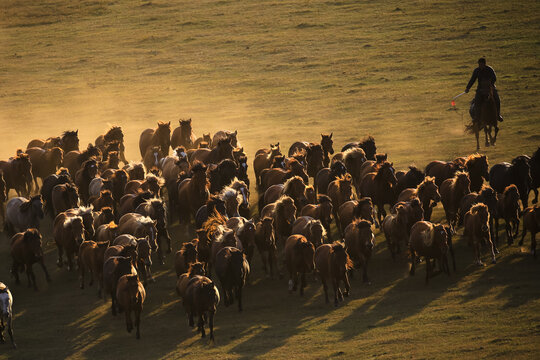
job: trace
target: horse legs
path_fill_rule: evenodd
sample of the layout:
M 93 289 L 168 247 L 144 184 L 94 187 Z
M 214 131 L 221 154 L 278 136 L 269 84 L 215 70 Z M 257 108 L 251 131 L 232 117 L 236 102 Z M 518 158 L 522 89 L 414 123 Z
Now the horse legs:
M 58 246 L 58 256 L 57 265 L 58 267 L 62 267 L 63 265 L 63 248 L 60 246 Z
M 414 276 L 415 275 L 416 259 L 416 252 L 413 250 L 410 251 L 411 255 L 411 264 L 410 273 L 409 271 L 410 276 Z
M 431 260 L 429 258 L 425 257 L 426 269 L 426 275 L 425 284 L 427 285 L 429 283 L 429 279 L 431 275 L 431 265 L 432 267 Z
M 210 341 L 214 341 L 214 330 L 213 332 L 214 324 L 214 318 L 215 312 L 214 310 L 210 310 L 209 313 L 209 318 L 208 320 L 210 332 Z
M 534 258 L 536 258 L 536 237 L 536 232 L 532 232 L 531 230 L 531 252 Z
M 36 283 L 35 275 L 33 271 L 31 263 L 26 265 L 26 270 L 28 281 L 28 287 L 32 287 L 33 284 L 34 290 L 38 291 Z
M 490 245 L 490 249 L 492 258 L 492 263 L 495 264 L 496 262 L 496 257 L 495 252 L 496 248 L 493 243 L 490 236 L 488 238 L 488 245 Z
M 203 314 L 200 314 L 199 316 L 198 327 L 201 332 L 201 337 L 204 338 L 206 336 L 204 327 L 204 323 Z
M 485 147 L 489 147 L 490 145 L 489 141 L 488 140 L 488 127 L 487 124 L 484 128 L 485 140 Z
M 128 333 L 132 333 L 131 332 L 133 329 L 133 325 L 131 317 L 131 310 L 127 309 L 126 309 L 125 313 L 126 323 L 126 328 Z M 135 312 L 135 317 L 137 316 Z
M 12 265 L 11 274 L 15 277 L 16 283 L 16 284 L 20 284 L 20 280 L 18 270 L 18 263 L 17 263 L 14 261 Z
M 267 262 L 267 255 L 265 252 L 261 251 L 259 251 L 261 258 L 263 266 L 264 271 L 267 278 L 269 277 Z M 270 262 L 270 268 L 271 266 L 270 254 L 268 251 L 268 262 Z
M 13 347 L 13 348 L 17 348 L 17 346 L 14 340 L 13 332 L 12 327 L 12 314 L 9 314 L 8 316 L 7 323 L 8 329 L 8 333 L 10 337 L 11 343 Z
M 532 189 L 535 195 L 534 199 L 532 201 L 533 204 L 536 204 L 538 201 L 538 197 L 539 193 L 537 189 L 535 188 L 533 189 Z M 1 211 L 0 212 L 0 216 L 2 216 L 3 218 Z
M 369 279 L 367 270 L 368 266 L 368 260 L 366 259 L 362 265 L 363 279 L 363 283 L 370 285 L 371 283 Z M 347 283 L 349 280 L 347 276 L 347 278 Z
M 526 230 L 525 226 L 522 232 L 522 237 L 518 244 L 520 246 L 522 246 L 524 242 L 524 239 L 527 233 L 527 228 Z M 531 234 L 532 236 L 532 232 L 531 230 Z M 532 242 L 532 237 L 531 240 Z
M 69 251 L 66 251 L 67 263 L 67 270 L 71 272 L 73 268 L 73 253 Z
M 77 261 L 79 270 L 80 284 L 80 289 L 84 289 L 85 281 L 85 267 L 81 262 L 81 257 L 79 256 Z
M 338 301 L 339 295 L 338 297 L 339 288 L 339 284 L 337 280 L 333 275 L 331 279 L 334 292 L 334 306 L 337 307 L 338 305 Z
M 5 338 L 3 334 L 5 328 L 3 316 L 4 315 L 0 314 L 0 343 L 4 343 L 5 342 Z
M 304 290 L 306 283 L 306 276 L 305 272 L 302 272 L 301 277 L 300 292 L 300 296 L 303 296 L 304 294 Z
M 519 217 L 517 217 L 514 222 L 515 228 L 515 232 L 513 236 L 514 237 L 518 237 L 519 231 L 519 227 L 520 221 Z
M 480 241 L 475 241 L 474 245 L 475 255 L 475 263 L 480 266 L 483 266 L 483 264 L 480 258 Z
M 117 298 L 116 300 L 116 287 L 113 287 L 113 288 L 111 292 L 111 307 L 112 315 L 115 316 L 116 316 L 117 312 L 116 307 Z
M 135 311 L 135 318 L 136 334 L 136 338 L 139 339 L 140 339 L 140 318 L 141 310 L 143 309 L 137 308 Z
M 478 151 L 480 149 L 479 142 L 479 131 L 477 130 L 475 130 L 475 134 L 476 138 L 477 146 L 476 150 Z
M 495 224 L 495 241 L 498 245 L 499 239 L 499 218 L 495 218 L 494 222 Z
M 325 303 L 327 304 L 329 303 L 328 294 L 328 287 L 326 281 L 326 280 L 323 275 L 319 273 L 320 278 L 322 283 L 325 296 Z
M 495 145 L 498 132 L 499 132 L 499 128 L 496 124 L 495 127 L 495 131 L 492 141 L 492 145 Z
M 506 218 L 505 221 L 505 227 L 507 238 L 507 244 L 509 245 L 513 244 L 512 228 L 510 223 Z

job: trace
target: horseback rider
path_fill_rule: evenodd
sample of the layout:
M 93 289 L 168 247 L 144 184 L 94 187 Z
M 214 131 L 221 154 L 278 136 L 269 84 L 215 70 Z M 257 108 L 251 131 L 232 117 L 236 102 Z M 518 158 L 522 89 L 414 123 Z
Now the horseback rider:
M 495 72 L 491 66 L 486 65 L 486 59 L 481 57 L 478 61 L 478 67 L 474 70 L 465 90 L 467 94 L 477 79 L 478 81 L 475 97 L 473 101 L 476 116 L 474 118 L 478 118 L 480 106 L 483 99 L 489 92 L 491 86 L 493 90 L 493 96 L 496 104 L 499 121 L 504 121 L 500 113 L 500 99 L 497 90 L 495 86 L 496 78 Z

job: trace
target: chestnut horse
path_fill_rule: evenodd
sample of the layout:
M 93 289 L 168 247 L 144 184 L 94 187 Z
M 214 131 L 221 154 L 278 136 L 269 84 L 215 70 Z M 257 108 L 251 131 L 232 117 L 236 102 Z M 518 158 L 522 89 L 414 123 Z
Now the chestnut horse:
M 195 217 L 197 210 L 205 204 L 210 194 L 208 189 L 209 185 L 206 175 L 206 167 L 203 163 L 196 161 L 191 170 L 193 174 L 191 178 L 188 178 L 179 183 L 177 187 L 178 191 L 178 208 L 181 222 L 185 222 L 189 223 L 192 216 Z
M 437 202 L 441 200 L 440 194 L 434 178 L 428 176 L 415 189 L 411 188 L 407 188 L 402 191 L 399 195 L 397 201 L 409 201 L 416 197 L 420 200 L 424 213 L 424 219 L 429 222 L 431 217 L 433 207 L 437 206 Z
M 72 183 L 71 177 L 67 174 L 53 174 L 44 179 L 43 184 L 40 190 L 44 203 L 44 209 L 46 213 L 48 213 L 54 220 L 54 210 L 52 200 L 52 192 L 55 186 L 61 184 Z
M 187 119 L 180 119 L 178 127 L 173 130 L 171 137 L 171 148 L 174 149 L 180 145 L 186 149 L 192 149 L 197 147 L 193 144 L 196 138 L 192 130 L 192 119 L 191 118 Z
M 440 187 L 441 202 L 442 202 L 445 212 L 448 224 L 454 229 L 457 222 L 457 215 L 460 204 L 464 196 L 470 193 L 470 182 L 469 175 L 465 172 L 457 172 L 453 178 L 445 180 Z
M 484 179 L 487 181 L 489 177 L 488 170 L 489 166 L 487 156 L 478 154 L 473 154 L 468 156 L 465 163 L 465 167 L 469 175 L 470 181 L 471 183 L 470 188 L 472 192 L 479 192 L 482 187 Z
M 277 250 L 274 232 L 273 223 L 274 219 L 268 216 L 263 218 L 256 224 L 255 237 L 255 243 L 262 260 L 265 274 L 273 279 L 274 268 L 277 268 L 277 264 L 276 260 Z M 268 271 L 268 264 L 270 269 L 270 274 Z
M 63 154 L 63 166 L 69 170 L 70 175 L 74 178 L 76 173 L 80 169 L 84 162 L 92 158 L 101 159 L 102 154 L 101 150 L 97 147 L 89 144 L 86 150 L 79 152 L 78 150 L 74 150 Z
M 103 153 L 109 143 L 116 141 L 119 143 L 119 159 L 125 164 L 129 164 L 125 156 L 124 135 L 122 130 L 120 126 L 111 126 L 111 128 L 103 135 L 98 136 L 95 141 L 95 146 L 99 148 Z
M 384 162 L 376 172 L 366 174 L 362 180 L 360 187 L 362 196 L 365 197 L 370 197 L 377 208 L 377 220 L 381 223 L 386 214 L 384 207 L 385 204 L 394 205 L 396 198 L 395 191 L 394 189 L 397 183 L 397 181 L 392 163 Z
M 335 242 L 332 244 L 323 244 L 316 249 L 314 256 L 315 269 L 323 285 L 325 297 L 325 302 L 329 304 L 328 293 L 328 282 L 331 282 L 334 290 L 334 305 L 338 307 L 338 301 L 343 301 L 343 296 L 349 296 L 350 285 L 347 273 L 352 267 L 352 263 L 343 244 L 339 242 Z M 346 289 L 342 292 L 339 286 L 342 280 Z
M 326 194 L 329 183 L 335 180 L 339 177 L 344 175 L 347 173 L 347 169 L 342 161 L 339 160 L 332 163 L 330 168 L 324 168 L 319 171 L 316 176 L 314 181 L 316 192 L 319 194 Z
M 236 297 L 238 304 L 238 308 L 240 312 L 243 310 L 242 305 L 242 290 L 245 284 L 250 271 L 249 264 L 243 252 L 237 248 L 228 246 L 223 248 L 216 254 L 215 261 L 215 270 L 220 282 L 224 299 L 225 306 L 231 305 Z
M 431 259 L 435 259 L 439 262 L 441 269 L 450 275 L 447 255 L 449 247 L 449 240 L 452 234 L 452 229 L 448 226 L 439 224 L 435 224 L 425 221 L 420 221 L 412 226 L 409 244 L 409 249 L 411 265 L 410 272 L 410 276 L 414 275 L 417 261 L 417 257 L 424 257 L 426 265 L 426 284 L 428 284 L 432 271 L 432 266 Z
M 263 194 L 270 186 L 278 184 L 282 184 L 286 182 L 286 180 L 292 177 L 297 176 L 301 177 L 303 181 L 307 184 L 308 182 L 308 176 L 305 171 L 303 166 L 295 159 L 291 159 L 288 164 L 287 169 L 275 168 L 268 169 L 264 169 L 261 174 L 261 183 L 258 190 L 259 194 Z
M 362 198 L 359 200 L 350 200 L 346 202 L 341 205 L 338 211 L 339 217 L 339 223 L 337 224 L 342 234 L 346 227 L 356 219 L 361 219 L 369 221 L 372 225 L 374 223 L 373 212 L 373 204 L 371 198 L 367 197 L 368 198 Z
M 0 171 L 3 175 L 5 183 L 5 190 L 7 195 L 12 188 L 16 191 L 18 196 L 29 196 L 32 191 L 32 180 L 33 182 L 32 166 L 28 154 L 20 153 L 17 156 L 7 161 L 0 161 Z
M 85 240 L 83 219 L 79 216 L 69 217 L 64 213 L 61 213 L 55 218 L 53 231 L 53 235 L 58 251 L 58 257 L 57 266 L 62 267 L 64 263 L 63 260 L 63 254 L 65 250 L 67 260 L 67 267 L 68 271 L 71 271 L 73 267 L 73 257 L 79 253 L 79 247 Z
M 253 167 L 255 174 L 256 181 L 256 185 L 259 186 L 260 184 L 260 174 L 263 169 L 270 168 L 272 164 L 275 157 L 281 155 L 280 146 L 279 142 L 275 144 L 270 144 L 270 149 L 259 149 L 256 154 L 253 163 Z
M 476 204 L 465 214 L 464 223 L 465 228 L 463 235 L 467 240 L 469 245 L 474 247 L 475 255 L 475 264 L 483 266 L 481 259 L 481 248 L 483 245 L 487 245 L 491 254 L 492 259 L 492 263 L 496 263 L 495 248 L 491 238 L 489 227 L 489 212 L 487 206 L 484 204 Z
M 183 298 L 183 304 L 189 319 L 189 326 L 194 327 L 194 316 L 198 316 L 198 331 L 200 331 L 203 338 L 206 336 L 204 326 L 206 322 L 205 319 L 207 319 L 210 330 L 210 340 L 214 342 L 214 333 L 213 329 L 214 325 L 214 318 L 216 310 L 220 300 L 219 292 L 217 288 L 211 280 L 204 276 L 194 276 L 189 282 Z
M 531 253 L 536 259 L 536 235 L 540 230 L 540 208 L 537 204 L 536 206 L 526 208 L 523 213 L 523 228 L 522 237 L 519 243 L 519 246 L 522 246 L 525 237 L 528 231 L 531 235 Z
M 303 207 L 300 212 L 299 216 L 309 216 L 315 219 L 320 220 L 326 230 L 327 234 L 330 234 L 330 225 L 332 221 L 332 217 L 333 209 L 332 200 L 326 195 L 318 195 L 318 204 L 308 204 Z
M 298 285 L 298 276 L 300 273 L 300 296 L 303 296 L 306 283 L 306 278 L 305 280 L 306 273 L 312 272 L 314 269 L 314 257 L 315 249 L 312 243 L 311 243 L 302 235 L 295 234 L 290 236 L 286 241 L 284 249 L 284 256 L 285 264 L 289 273 L 289 280 L 288 285 L 289 293 L 291 293 L 297 289 Z
M 520 194 L 516 186 L 512 184 L 506 188 L 502 195 L 498 199 L 497 210 L 495 220 L 496 243 L 498 243 L 498 237 L 499 219 L 501 218 L 505 220 L 505 227 L 508 245 L 513 244 L 514 237 L 518 237 L 521 208 L 519 201 Z
M 371 229 L 371 224 L 369 221 L 361 219 L 356 219 L 344 229 L 344 240 L 347 251 L 350 255 L 355 268 L 362 268 L 363 276 L 363 282 L 368 284 L 370 283 L 367 271 L 369 261 L 371 257 L 374 244 L 374 235 Z
M 160 150 L 163 157 L 169 155 L 169 148 L 171 144 L 170 136 L 171 130 L 170 126 L 170 122 L 167 123 L 163 122 L 158 122 L 157 125 L 158 125 L 156 129 L 146 129 L 141 133 L 139 141 L 139 147 L 140 153 L 142 158 L 144 158 L 147 152 L 147 149 L 155 146 L 159 147 Z
M 222 139 L 217 143 L 216 147 L 211 150 L 207 148 L 200 148 L 194 151 L 190 158 L 191 162 L 199 161 L 205 164 L 217 164 L 221 161 L 225 159 L 229 159 L 234 161 L 233 149 L 234 149 L 230 139 Z
M 29 287 L 33 286 L 36 291 L 38 291 L 35 276 L 31 266 L 35 263 L 39 263 L 45 274 L 47 282 L 51 282 L 51 279 L 43 261 L 43 252 L 41 239 L 42 239 L 41 235 L 37 229 L 29 229 L 24 232 L 15 234 L 11 240 L 10 251 L 13 261 L 11 269 L 11 272 L 15 277 L 17 285 L 20 283 L 19 276 L 19 271 L 22 272 L 25 268 Z
M 59 142 L 57 139 L 59 138 L 50 138 L 45 141 L 39 139 L 35 139 L 29 142 L 27 148 L 36 147 L 46 148 L 50 148 L 55 146 L 59 146 L 63 149 L 64 153 L 67 153 L 74 150 L 79 150 L 79 145 L 78 130 L 74 131 L 64 131 L 61 136 Z
M 333 213 L 336 224 L 340 223 L 338 211 L 341 205 L 348 201 L 353 200 L 352 185 L 352 177 L 348 174 L 347 174 L 331 182 L 328 186 L 327 194 L 331 198 L 333 207 Z
M 457 158 L 452 161 L 448 162 L 438 161 L 438 160 L 430 162 L 425 169 L 425 176 L 431 176 L 435 178 L 436 185 L 440 188 L 441 184 L 447 179 L 450 179 L 454 177 L 456 172 L 464 170 L 464 165 L 459 158 Z
M 143 284 L 138 280 L 138 275 L 128 274 L 119 278 L 117 287 L 116 296 L 118 304 L 125 313 L 126 319 L 126 327 L 129 334 L 133 329 L 133 325 L 131 316 L 131 312 L 134 312 L 136 332 L 136 338 L 140 340 L 140 317 L 143 307 L 144 302 L 146 297 L 146 293 Z
M 57 169 L 62 165 L 63 161 L 63 150 L 58 147 L 54 147 L 50 149 L 46 150 L 39 148 L 35 147 L 26 150 L 32 165 L 32 172 L 35 185 L 37 190 L 39 187 L 37 181 L 38 176 L 42 181 L 48 176 L 55 173 Z
M 78 263 L 80 282 L 80 288 L 84 290 L 85 282 L 85 271 L 88 270 L 90 274 L 90 279 L 89 286 L 93 286 L 94 278 L 98 281 L 98 296 L 102 298 L 103 284 L 103 273 L 104 255 L 109 245 L 109 242 L 97 242 L 89 240 L 91 241 L 85 241 L 79 246 Z

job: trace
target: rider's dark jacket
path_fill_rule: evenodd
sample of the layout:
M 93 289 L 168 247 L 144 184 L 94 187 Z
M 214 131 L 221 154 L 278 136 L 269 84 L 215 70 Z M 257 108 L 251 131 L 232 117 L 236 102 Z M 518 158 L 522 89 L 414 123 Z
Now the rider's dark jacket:
M 477 91 L 480 90 L 488 89 L 490 85 L 493 85 L 495 88 L 496 76 L 495 72 L 492 67 L 486 65 L 482 70 L 479 66 L 474 70 L 469 82 L 466 88 L 468 90 L 472 87 L 475 81 L 478 80 Z

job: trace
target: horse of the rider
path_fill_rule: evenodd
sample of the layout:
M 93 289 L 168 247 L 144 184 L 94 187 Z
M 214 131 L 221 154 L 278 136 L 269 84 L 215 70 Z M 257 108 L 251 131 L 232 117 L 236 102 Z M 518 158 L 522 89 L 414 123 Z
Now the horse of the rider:
M 478 82 L 475 97 L 471 105 L 471 117 L 476 120 L 479 119 L 479 111 L 481 103 L 488 95 L 491 87 L 493 93 L 493 97 L 496 103 L 497 109 L 497 113 L 499 117 L 499 122 L 504 120 L 500 114 L 500 99 L 495 85 L 496 79 L 496 74 L 492 67 L 487 65 L 485 57 L 478 60 L 478 66 L 474 71 L 467 85 L 465 92 L 468 93 L 470 89 L 477 80 Z

